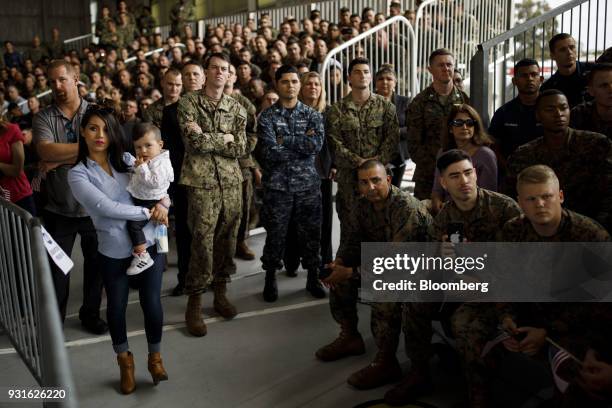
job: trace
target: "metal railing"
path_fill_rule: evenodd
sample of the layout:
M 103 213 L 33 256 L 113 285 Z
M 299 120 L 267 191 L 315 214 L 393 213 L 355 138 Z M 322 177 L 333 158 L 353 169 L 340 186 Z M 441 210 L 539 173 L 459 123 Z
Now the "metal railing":
M 156 53 L 160 53 L 165 51 L 165 49 L 163 48 L 157 48 L 157 49 L 149 51 L 144 54 L 144 57 L 147 58 L 155 54 Z M 137 60 L 137 56 L 133 56 L 124 60 L 125 63 L 128 64 Z M 177 43 L 173 46 L 178 47 L 185 49 L 187 47 L 183 44 L 181 43 Z
M 612 46 L 612 35 L 608 24 L 612 19 L 612 0 L 572 0 L 540 16 L 523 23 L 500 35 L 479 45 L 476 53 L 471 61 L 472 69 L 470 77 L 471 102 L 487 123 L 495 110 L 515 96 L 515 90 L 511 82 L 514 64 L 524 58 L 532 58 L 539 61 L 543 74 L 548 77 L 553 71 L 553 62 L 548 51 L 548 41 L 557 33 L 567 33 L 573 36 L 577 44 L 577 59 L 581 61 L 592 61 L 608 47 Z
M 4 199 L 0 200 L 0 325 L 29 370 L 40 386 L 65 389 L 68 397 L 52 405 L 59 407 L 77 407 L 76 394 L 67 353 L 64 343 L 64 337 L 47 255 L 44 245 L 40 221 L 22 209 Z
M 470 60 L 477 49 L 477 45 L 510 29 L 513 19 L 513 0 L 427 0 L 420 5 L 417 11 L 415 28 L 418 46 L 417 59 L 419 88 L 424 90 L 431 82 L 431 76 L 427 69 L 429 55 L 435 50 L 441 48 L 449 48 L 456 56 L 456 66 L 464 77 L 468 77 L 470 70 Z
M 363 56 L 369 59 L 372 76 L 384 64 L 392 64 L 397 76 L 396 92 L 400 95 L 414 97 L 417 91 L 416 72 L 416 49 L 415 34 L 409 21 L 404 16 L 396 16 L 331 50 L 327 55 L 320 70 L 327 97 L 327 103 L 331 104 L 337 101 L 347 94 L 350 86 L 344 81 L 349 62 L 356 57 Z
M 83 48 L 88 47 L 92 42 L 94 37 L 95 36 L 91 33 L 84 35 L 64 40 L 64 48 L 67 50 L 75 50 L 80 53 Z

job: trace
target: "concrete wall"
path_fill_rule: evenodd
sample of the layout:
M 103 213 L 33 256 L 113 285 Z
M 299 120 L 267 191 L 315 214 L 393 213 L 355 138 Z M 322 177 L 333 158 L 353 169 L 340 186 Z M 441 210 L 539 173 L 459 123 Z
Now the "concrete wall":
M 85 34 L 91 32 L 91 20 L 89 8 L 90 0 L 0 0 L 0 40 L 12 40 L 19 48 L 28 47 L 34 35 L 39 35 L 43 42 L 51 38 L 51 28 L 59 27 L 61 39 L 65 39 Z

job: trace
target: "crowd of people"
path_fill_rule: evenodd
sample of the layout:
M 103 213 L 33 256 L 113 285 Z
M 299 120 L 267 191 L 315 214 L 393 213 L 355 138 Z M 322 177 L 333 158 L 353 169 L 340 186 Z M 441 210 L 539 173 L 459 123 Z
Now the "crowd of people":
M 239 313 L 226 294 L 236 267 L 235 258 L 254 260 L 256 255 L 248 246 L 249 229 L 261 222 L 267 233 L 261 260 L 264 272 L 263 301 L 278 300 L 277 272 L 295 277 L 300 264 L 307 272 L 305 290 L 315 298 L 329 297 L 331 315 L 341 328 L 337 339 L 315 351 L 318 359 L 326 362 L 366 353 L 358 326 L 358 291 L 361 279 L 360 242 L 448 241 L 449 226 L 461 224 L 463 238 L 469 242 L 610 241 L 612 218 L 612 54 L 609 49 L 594 65 L 577 61 L 576 42 L 568 33 L 551 37 L 548 48 L 559 70 L 544 82 L 537 60 L 523 59 L 515 63 L 513 80 L 518 96 L 497 110 L 487 129 L 462 88 L 453 51 L 443 48 L 431 52 L 427 67 L 433 83 L 412 99 L 396 93 L 398 76 L 393 64 L 381 64 L 374 73 L 366 56 L 355 57 L 344 72 L 350 91 L 329 107 L 319 68 L 328 50 L 387 17 L 367 7 L 360 16 L 341 8 L 339 23 L 321 20 L 316 10 L 300 23 L 291 17 L 275 28 L 266 14 L 256 23 L 209 26 L 204 39 L 196 38 L 187 21 L 194 17 L 192 7 L 181 0 L 172 10 L 173 32 L 165 41 L 151 30 L 150 9 L 135 16 L 121 0 L 115 17 L 102 5 L 96 29 L 101 43 L 76 51 L 64 51 L 56 28 L 51 42 L 43 46 L 37 36 L 23 55 L 7 40 L 0 75 L 0 103 L 8 112 L 0 121 L 0 194 L 43 220 L 46 229 L 70 257 L 78 233 L 84 260 L 83 303 L 78 314 L 84 329 L 99 335 L 109 330 L 121 373 L 121 392 L 128 394 L 135 390 L 134 363 L 126 335 L 125 312 L 130 285 L 139 289 L 149 353 L 148 368 L 155 384 L 168 378 L 161 359 L 163 312 L 160 298 L 164 256 L 155 244 L 155 225 L 168 225 L 171 213 L 178 260 L 178 274 L 173 296 L 187 295 L 185 319 L 189 333 L 198 337 L 208 334 L 202 313 L 202 294 L 212 290 L 215 312 L 229 320 Z M 356 389 L 368 389 L 399 381 L 384 397 L 389 405 L 401 405 L 432 391 L 434 386 L 429 371 L 433 319 L 448 323 L 468 381 L 470 407 L 491 406 L 492 362 L 502 353 L 522 353 L 535 359 L 547 353 L 546 338 L 552 337 L 582 362 L 577 370 L 562 373 L 569 386 L 554 396 L 564 406 L 605 406 L 612 397 L 612 359 L 610 355 L 612 310 L 605 304 L 518 305 L 514 304 L 374 303 L 370 314 L 377 353 L 372 363 L 347 378 Z M 53 280 L 62 318 L 66 315 L 70 278 L 51 261 Z M 336 209 L 340 222 L 340 244 L 335 253 L 332 247 L 333 183 L 337 183 Z M 412 367 L 404 378 L 396 354 L 402 329 Z M 408 158 L 416 163 L 414 195 L 400 189 Z M 484 359 L 484 344 L 496 336 L 499 324 L 509 336 Z M 103 289 L 107 299 L 107 323 L 99 316 Z M 145 52 L 158 47 L 165 50 L 146 59 Z M 401 14 L 399 3 L 391 3 L 391 15 Z M 49 89 L 51 96 L 36 97 Z

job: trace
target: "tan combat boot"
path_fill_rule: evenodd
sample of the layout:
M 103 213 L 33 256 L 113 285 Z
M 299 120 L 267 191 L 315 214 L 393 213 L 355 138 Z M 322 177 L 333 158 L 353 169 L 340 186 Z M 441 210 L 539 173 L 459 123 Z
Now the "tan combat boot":
M 135 369 L 133 356 L 131 352 L 128 351 L 117 354 L 117 358 L 118 364 L 120 368 L 120 389 L 123 394 L 131 394 L 134 390 L 136 386 L 134 372 Z
M 403 406 L 419 398 L 432 392 L 433 388 L 433 383 L 427 365 L 423 364 L 423 365 L 412 364 L 411 370 L 397 385 L 386 392 L 384 396 L 384 401 L 387 405 L 394 406 Z
M 235 306 L 230 303 L 226 296 L 227 289 L 226 288 L 226 282 L 213 282 L 214 298 L 213 305 L 216 312 L 220 315 L 226 319 L 232 319 L 237 315 L 237 311 Z
M 207 328 L 202 316 L 201 310 L 202 308 L 201 293 L 196 295 L 190 295 L 188 299 L 187 308 L 185 314 L 186 325 L 189 333 L 197 337 L 201 337 L 207 334 Z
M 318 359 L 322 361 L 334 361 L 346 357 L 356 355 L 360 355 L 365 353 L 365 346 L 362 337 L 355 326 L 347 322 L 341 322 L 341 331 L 338 337 L 331 343 L 320 348 L 315 354 Z
M 247 242 L 243 240 L 238 242 L 236 248 L 235 257 L 245 260 L 254 260 L 255 258 L 255 253 L 250 249 L 246 243 Z
M 348 378 L 347 382 L 354 387 L 361 390 L 365 390 L 374 388 L 394 382 L 401 379 L 402 373 L 401 368 L 394 352 L 379 350 L 373 362 L 360 370 L 355 372 Z

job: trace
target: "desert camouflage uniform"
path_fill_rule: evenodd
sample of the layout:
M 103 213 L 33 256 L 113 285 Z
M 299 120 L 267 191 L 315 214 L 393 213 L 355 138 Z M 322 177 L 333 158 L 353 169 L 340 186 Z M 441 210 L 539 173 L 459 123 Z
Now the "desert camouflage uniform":
M 185 285 L 185 293 L 189 295 L 201 293 L 213 282 L 229 282 L 231 274 L 235 273 L 236 267 L 233 259 L 236 247 L 236 236 L 240 221 L 242 202 L 242 176 L 238 162 L 238 158 L 243 156 L 246 150 L 246 113 L 243 107 L 231 97 L 224 95 L 217 104 L 206 96 L 203 91 L 189 93 L 178 101 L 178 118 L 182 136 L 185 146 L 185 155 L 179 184 L 187 185 L 189 205 L 188 215 L 192 236 L 192 253 Z M 235 137 L 232 143 L 224 144 L 223 134 L 231 134 Z M 191 127 L 195 122 L 202 130 L 197 132 Z
M 408 133 L 408 148 L 411 158 L 416 164 L 413 180 L 415 184 L 414 196 L 421 200 L 431 198 L 431 192 L 433 187 L 434 179 L 436 156 L 441 147 L 441 137 L 442 125 L 448 118 L 451 108 L 455 105 L 469 103 L 468 95 L 454 87 L 452 92 L 444 99 L 434 90 L 433 86 L 429 86 L 415 97 L 408 107 L 406 118 Z

